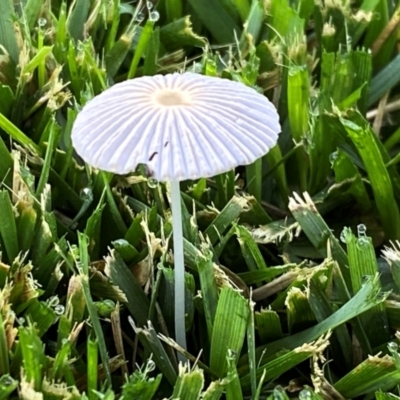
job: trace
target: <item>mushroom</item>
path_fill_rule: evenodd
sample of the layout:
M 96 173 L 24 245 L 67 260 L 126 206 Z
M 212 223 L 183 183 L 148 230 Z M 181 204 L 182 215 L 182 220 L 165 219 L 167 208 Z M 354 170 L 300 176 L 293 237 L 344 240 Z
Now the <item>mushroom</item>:
M 91 100 L 78 115 L 72 130 L 72 143 L 78 154 L 91 166 L 118 174 L 124 174 L 134 171 L 139 164 L 147 164 L 149 176 L 157 181 L 170 182 L 175 272 L 175 340 L 186 350 L 184 288 L 184 263 L 180 189 L 179 182 L 183 180 L 193 180 L 203 177 L 209 177 L 229 171 L 239 165 L 247 165 L 264 155 L 276 144 L 280 129 L 279 118 L 275 108 L 267 98 L 253 89 L 234 81 L 187 72 L 136 78 L 116 84 Z

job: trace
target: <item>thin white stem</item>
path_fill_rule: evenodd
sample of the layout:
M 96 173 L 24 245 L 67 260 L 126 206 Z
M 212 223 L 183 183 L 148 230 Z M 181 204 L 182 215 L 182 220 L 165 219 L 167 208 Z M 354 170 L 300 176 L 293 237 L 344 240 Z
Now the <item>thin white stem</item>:
M 180 186 L 178 181 L 171 181 L 171 197 L 172 201 L 171 208 L 172 213 L 173 233 L 175 280 L 175 339 L 179 346 L 186 350 L 185 315 L 185 291 L 184 262 L 183 239 L 181 207 L 181 203 Z

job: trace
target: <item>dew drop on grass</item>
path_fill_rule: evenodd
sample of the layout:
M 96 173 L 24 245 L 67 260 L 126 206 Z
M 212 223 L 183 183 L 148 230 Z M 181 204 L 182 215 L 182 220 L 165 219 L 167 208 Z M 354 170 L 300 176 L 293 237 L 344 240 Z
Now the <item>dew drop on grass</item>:
M 273 392 L 273 396 L 274 400 L 282 400 L 286 398 L 285 392 L 283 388 L 280 386 L 276 386 Z
M 125 246 L 129 245 L 129 242 L 125 239 L 118 239 L 113 242 L 113 243 L 118 245 L 121 246 Z
M 357 239 L 357 246 L 363 247 L 364 246 L 368 245 L 369 243 L 369 241 L 367 237 L 361 237 Z
M 93 193 L 91 189 L 86 187 L 87 188 L 83 188 L 80 192 L 80 198 L 85 202 L 91 202 L 93 199 Z
M 393 351 L 397 351 L 398 349 L 398 344 L 395 342 L 392 342 L 388 343 L 388 345 L 389 349 Z
M 153 189 L 157 188 L 158 184 L 158 181 L 156 179 L 150 178 L 149 178 L 147 182 L 149 188 Z
M 337 151 L 330 153 L 329 160 L 332 167 L 338 158 L 338 154 L 339 155 L 338 151 Z
M 367 229 L 365 225 L 363 224 L 359 224 L 357 227 L 358 238 L 357 241 L 357 245 L 361 246 L 368 245 L 369 243 L 369 241 L 366 235 L 366 231 Z
M 358 236 L 359 238 L 364 237 L 366 237 L 366 231 L 367 229 L 365 225 L 364 224 L 360 224 L 357 226 L 357 230 Z
M 146 372 L 150 372 L 154 371 L 156 366 L 155 362 L 151 359 L 150 358 L 147 362 L 146 367 Z
M 38 23 L 38 24 L 40 27 L 44 27 L 47 23 L 47 20 L 44 18 L 39 18 Z
M 351 233 L 350 229 L 346 227 L 344 227 L 340 235 L 340 241 L 343 243 L 347 244 L 348 242 L 349 236 Z
M 141 22 L 144 20 L 145 16 L 142 12 L 139 12 L 136 17 L 136 21 L 140 23 Z
M 54 311 L 57 315 L 61 315 L 64 314 L 65 310 L 65 307 L 62 305 L 61 304 L 57 305 L 54 309 Z
M 9 386 L 13 384 L 14 382 L 14 380 L 9 376 L 4 376 L 2 379 L 2 384 L 6 386 Z
M 155 11 L 154 11 L 150 13 L 149 16 L 150 21 L 151 21 L 155 22 L 159 20 L 160 16 L 159 12 Z
M 59 300 L 58 296 L 53 296 L 49 298 L 47 302 L 49 306 L 54 308 L 55 307 L 59 304 Z
M 302 400 L 310 400 L 312 398 L 312 394 L 311 394 L 310 390 L 306 389 L 304 389 L 300 391 L 299 395 L 299 399 Z
M 147 3 L 146 4 L 148 9 L 151 10 L 153 7 L 153 3 L 151 1 L 147 1 Z

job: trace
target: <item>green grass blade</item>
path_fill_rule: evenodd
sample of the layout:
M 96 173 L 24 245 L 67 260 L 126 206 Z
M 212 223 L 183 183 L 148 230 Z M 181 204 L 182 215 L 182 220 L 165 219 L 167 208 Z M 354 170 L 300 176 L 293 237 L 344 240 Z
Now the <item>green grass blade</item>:
M 35 143 L 21 131 L 9 120 L 2 114 L 0 112 L 0 129 L 2 129 L 16 141 L 21 144 L 25 146 L 36 154 L 41 155 L 41 150 L 39 146 Z
M 168 381 L 172 385 L 176 384 L 177 378 L 177 374 L 175 370 L 174 366 L 166 352 L 158 336 L 151 323 L 152 322 L 148 322 L 148 325 L 142 328 L 137 327 L 132 318 L 128 317 L 130 323 L 136 334 L 138 335 L 139 339 L 149 354 L 153 355 L 155 363 Z
M 251 164 L 246 166 L 246 173 L 247 185 L 246 190 L 249 194 L 253 196 L 260 202 L 262 199 L 262 158 L 260 158 Z
M 153 36 L 154 22 L 150 20 L 148 20 L 145 25 L 141 32 L 140 38 L 136 48 L 134 52 L 134 55 L 132 59 L 128 73 L 128 79 L 134 78 L 136 74 L 137 68 L 141 59 L 145 52 L 149 42 Z
M 17 230 L 13 208 L 9 195 L 7 191 L 0 191 L 0 214 L 1 218 L 0 229 L 0 235 L 4 244 L 6 254 L 8 259 L 11 264 L 17 256 L 19 251 L 18 246 L 18 239 Z
M 90 0 L 82 0 L 78 1 L 75 1 L 70 9 L 68 17 L 68 30 L 71 36 L 75 41 L 83 39 L 84 30 L 88 15 L 90 6 Z
M 187 46 L 200 47 L 204 47 L 206 43 L 205 39 L 193 32 L 191 18 L 190 16 L 186 16 L 161 27 L 160 30 L 160 40 L 166 49 L 170 51 L 175 51 Z
M 352 364 L 352 356 L 351 352 L 352 344 L 350 334 L 347 326 L 344 324 L 337 327 L 333 332 L 332 338 L 330 339 L 332 352 L 337 356 L 335 361 L 350 371 Z M 319 279 L 313 278 L 310 282 L 308 290 L 308 298 L 310 307 L 319 323 L 323 321 L 335 312 L 327 295 L 321 286 Z
M 240 29 L 231 16 L 223 7 L 220 0 L 204 0 L 200 2 L 197 0 L 188 0 L 189 3 L 201 21 L 207 28 L 218 43 L 223 44 L 233 43 L 234 39 L 234 33 L 236 32 L 237 36 L 240 37 Z
M 211 243 L 214 244 L 219 240 L 221 236 L 232 222 L 237 218 L 244 209 L 246 205 L 246 199 L 236 196 L 235 195 L 228 203 L 211 224 L 207 228 L 203 234 L 208 235 Z
M 307 66 L 297 67 L 297 66 L 289 69 L 288 74 L 287 91 L 288 89 L 288 112 L 292 136 L 295 142 L 300 143 L 304 138 L 309 129 L 309 112 L 308 110 L 310 98 L 310 80 Z M 304 150 L 300 149 L 296 153 L 299 176 L 299 185 L 301 190 L 303 191 L 307 190 L 307 159 Z
M 14 9 L 14 5 L 12 0 L 2 0 L 2 10 L 0 16 L 0 45 L 4 46 L 4 47 L 9 54 L 13 62 L 17 65 L 18 63 L 19 52 L 19 48 L 17 43 L 17 39 L 13 24 Z
M 204 380 L 203 371 L 196 366 L 192 371 L 188 371 L 188 366 L 184 366 L 180 365 L 179 369 L 179 373 L 174 389 L 172 396 L 174 398 L 181 399 L 194 400 L 198 400 L 204 384 Z
M 354 398 L 378 390 L 388 390 L 392 388 L 396 385 L 400 384 L 400 373 L 394 363 L 392 358 L 386 355 L 382 357 L 376 356 L 371 356 L 364 361 L 353 370 L 333 385 L 334 387 L 344 398 Z
M 367 278 L 359 292 L 337 311 L 320 323 L 313 327 L 306 330 L 276 341 L 265 346 L 261 346 L 256 349 L 258 359 L 263 356 L 262 362 L 263 364 L 278 351 L 284 348 L 288 349 L 292 349 L 305 343 L 311 342 L 327 332 L 348 321 L 375 306 L 383 302 L 387 296 L 387 294 L 377 296 L 380 294 L 378 276 L 371 278 Z
M 19 336 L 23 359 L 23 363 L 27 381 L 32 383 L 34 389 L 38 391 L 42 389 L 43 368 L 45 363 L 45 359 L 43 345 L 33 326 L 32 325 L 19 329 Z
M 212 256 L 212 252 L 203 248 L 203 252 L 202 256 L 199 256 L 197 264 L 200 281 L 200 285 L 202 292 L 202 296 L 205 316 L 209 338 L 211 341 L 218 300 L 218 290 L 214 274 L 214 266 Z
M 234 351 L 237 360 L 244 342 L 249 312 L 248 302 L 238 293 L 230 288 L 226 287 L 221 291 L 216 313 L 212 335 L 210 357 L 210 367 L 218 376 L 222 377 L 226 374 L 227 368 L 227 358 L 228 350 Z
M 44 64 L 46 58 L 52 51 L 52 46 L 43 46 L 28 63 L 24 67 L 23 73 L 30 73 L 32 72 L 41 65 Z
M 371 82 L 370 95 L 368 101 L 369 106 L 375 103 L 383 97 L 385 93 L 389 92 L 392 88 L 400 82 L 400 55 L 398 55 L 387 65 L 373 78 Z
M 98 340 L 92 340 L 90 337 L 87 342 L 87 389 L 89 400 L 94 400 L 98 398 L 95 392 L 97 390 L 98 370 Z
M 149 314 L 149 307 L 150 303 L 148 299 L 140 286 L 136 281 L 129 269 L 118 255 L 112 250 L 110 254 L 106 259 L 106 263 L 105 272 L 110 278 L 113 284 L 118 286 L 124 293 L 127 299 L 127 306 L 136 322 L 139 326 L 144 326 L 147 322 Z
M 264 344 L 277 340 L 283 337 L 283 333 L 279 316 L 275 311 L 267 309 L 263 309 L 260 311 L 255 311 L 255 322 L 257 329 L 258 334 L 261 340 L 261 343 Z
M 54 118 L 49 121 L 48 127 L 45 128 L 49 130 L 49 140 L 47 146 L 46 153 L 41 173 L 39 181 L 36 190 L 36 197 L 39 199 L 47 183 L 50 172 L 51 163 L 52 159 L 53 152 L 56 145 L 56 138 L 58 138 L 60 129 L 56 124 Z
M 304 361 L 312 357 L 320 354 L 328 347 L 329 343 L 328 339 L 329 335 L 323 336 L 314 342 L 306 343 L 303 345 L 281 356 L 276 357 L 275 359 L 256 369 L 257 380 L 265 373 L 264 380 L 269 381 L 274 380 L 287 371 Z M 246 390 L 250 385 L 250 375 L 246 375 L 241 378 L 241 384 Z
M 350 230 L 345 228 L 343 236 L 346 242 L 348 255 L 350 275 L 351 275 L 352 287 L 354 294 L 361 289 L 363 280 L 367 276 L 373 276 L 379 272 L 374 249 L 371 238 L 367 237 L 365 233 L 366 229 L 365 225 L 358 225 L 358 238 Z M 384 303 L 379 305 L 360 316 L 360 320 L 371 344 L 373 348 L 388 341 L 390 336 L 387 326 L 388 326 Z
M 359 113 L 355 112 L 351 114 L 352 119 L 341 118 L 341 121 L 358 151 L 362 159 L 370 180 L 379 214 L 387 236 L 390 239 L 400 239 L 400 217 L 399 210 L 394 197 L 393 187 L 390 178 L 389 174 L 386 168 L 380 151 L 375 142 L 374 133 L 368 124 Z
M 236 352 L 229 350 L 227 358 L 227 376 L 229 381 L 226 387 L 226 400 L 244 400 L 242 389 L 237 370 L 236 365 Z
M 254 309 L 255 303 L 250 300 L 249 305 L 250 311 L 248 324 L 247 329 L 247 345 L 249 357 L 250 374 L 251 390 L 252 396 L 255 400 L 257 397 L 257 387 L 256 364 L 256 360 L 255 349 L 256 345 L 255 330 L 255 326 Z
M 10 395 L 11 395 L 18 386 L 18 380 L 16 380 L 9 375 L 5 374 L 0 377 L 0 400 L 8 400 Z
M 291 287 L 288 292 L 285 301 L 287 308 L 288 328 L 290 333 L 298 332 L 300 330 L 310 325 L 315 321 L 315 317 L 312 311 L 306 294 L 300 289 L 296 287 Z
M 329 240 L 332 251 L 332 256 L 339 264 L 346 283 L 350 286 L 350 275 L 347 267 L 348 263 L 347 256 L 339 242 L 335 237 L 332 232 L 317 211 L 313 202 L 309 195 L 306 193 L 304 194 L 305 202 L 297 195 L 290 199 L 289 208 L 297 221 L 315 248 L 325 257 L 327 257 L 327 241 Z
M 91 296 L 89 285 L 89 258 L 87 249 L 88 247 L 87 239 L 85 235 L 81 233 L 78 234 L 80 255 L 81 269 L 80 281 L 81 283 L 86 304 L 91 321 L 98 343 L 100 356 L 105 374 L 107 385 L 111 387 L 111 376 L 108 353 L 103 332 L 98 315 Z
M 336 182 L 340 183 L 348 179 L 354 180 L 352 187 L 350 190 L 351 193 L 357 201 L 359 205 L 363 210 L 367 210 L 371 209 L 371 203 L 364 183 L 359 172 L 358 171 L 356 165 L 354 165 L 350 158 L 345 152 L 341 150 L 337 150 L 331 158 L 332 166 L 334 170 L 335 174 Z
M 3 318 L 1 312 L 0 314 L 0 375 L 4 375 L 9 373 L 9 352 L 6 334 L 6 329 L 5 322 Z
M 183 16 L 183 1 L 181 0 L 165 0 L 166 17 L 169 22 L 173 22 L 171 21 L 177 20 Z
M 129 378 L 129 380 L 123 385 L 122 396 L 121 398 L 128 399 L 134 399 L 149 400 L 153 399 L 162 379 L 162 375 L 158 374 L 155 378 L 150 375 L 154 367 L 153 364 L 154 364 L 153 360 L 149 359 L 146 364 L 144 368 L 136 370 Z
M 249 232 L 245 227 L 238 225 L 236 228 L 236 233 L 242 252 L 242 254 L 250 270 L 267 270 L 267 266 L 260 250 L 257 244 Z

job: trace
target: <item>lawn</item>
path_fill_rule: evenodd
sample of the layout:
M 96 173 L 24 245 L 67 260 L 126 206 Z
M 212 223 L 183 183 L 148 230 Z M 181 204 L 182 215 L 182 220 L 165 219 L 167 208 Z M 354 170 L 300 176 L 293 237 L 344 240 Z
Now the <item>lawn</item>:
M 304 400 L 361 398 L 400 399 L 400 152 L 400 3 L 383 0 L 130 0 L 1 0 L 0 9 L 0 400 L 112 399 L 249 400 L 298 398 Z M 89 101 L 115 84 L 134 78 L 186 71 L 242 84 L 267 97 L 277 109 L 282 129 L 277 143 L 264 157 L 216 176 L 180 182 L 181 211 L 185 272 L 184 299 L 175 295 L 176 259 L 173 246 L 172 183 L 154 180 L 143 165 L 123 176 L 94 168 L 77 155 L 71 139 L 75 121 Z M 175 306 L 184 306 L 187 350 L 175 333 Z

